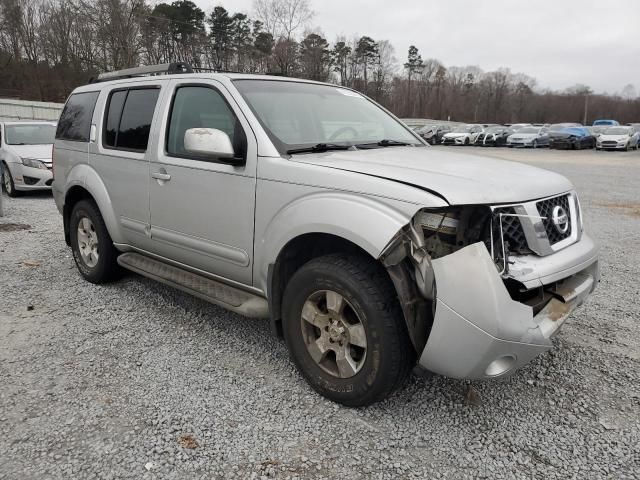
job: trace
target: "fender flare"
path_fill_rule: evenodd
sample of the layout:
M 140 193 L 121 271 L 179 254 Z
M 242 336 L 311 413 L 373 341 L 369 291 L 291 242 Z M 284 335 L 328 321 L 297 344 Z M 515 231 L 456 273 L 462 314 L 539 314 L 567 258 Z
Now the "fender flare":
M 69 192 L 73 187 L 79 186 L 88 192 L 96 203 L 103 218 L 108 231 L 111 238 L 114 243 L 124 243 L 124 237 L 118 220 L 114 212 L 109 194 L 104 184 L 95 170 L 87 164 L 81 163 L 73 167 L 67 175 L 67 181 L 65 187 L 65 212 L 66 210 L 66 199 Z

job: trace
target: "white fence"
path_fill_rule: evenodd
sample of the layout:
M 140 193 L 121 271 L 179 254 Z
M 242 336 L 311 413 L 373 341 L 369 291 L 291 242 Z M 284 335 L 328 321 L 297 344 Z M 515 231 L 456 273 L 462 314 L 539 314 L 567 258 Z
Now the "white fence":
M 38 120 L 57 121 L 62 110 L 64 104 L 45 102 L 28 101 L 11 99 L 0 99 L 0 121 Z

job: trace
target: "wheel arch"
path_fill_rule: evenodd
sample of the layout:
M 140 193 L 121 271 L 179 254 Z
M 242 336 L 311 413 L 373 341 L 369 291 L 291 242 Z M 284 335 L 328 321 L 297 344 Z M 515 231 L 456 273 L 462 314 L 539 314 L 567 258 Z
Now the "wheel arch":
M 282 295 L 287 282 L 299 267 L 310 260 L 329 253 L 352 252 L 365 256 L 376 262 L 390 241 L 404 228 L 419 209 L 418 205 L 403 202 L 383 201 L 368 197 L 340 192 L 330 192 L 303 197 L 281 209 L 270 221 L 260 241 L 256 241 L 256 285 L 267 293 L 271 315 L 273 333 L 280 334 L 281 309 Z M 434 204 L 443 201 L 434 197 Z
M 111 200 L 107 190 L 104 184 L 95 171 L 89 166 L 85 164 L 80 164 L 71 170 L 67 178 L 67 185 L 65 192 L 63 211 L 63 219 L 65 238 L 68 245 L 70 242 L 69 229 L 69 221 L 73 208 L 78 201 L 85 200 L 90 200 L 94 202 L 103 218 L 108 232 L 114 243 L 122 242 L 123 239 L 117 218 L 113 210 Z
M 292 239 L 282 248 L 274 262 L 268 265 L 268 276 L 267 297 L 269 305 L 271 328 L 273 333 L 279 337 L 283 336 L 281 321 L 282 321 L 282 302 L 285 288 L 292 277 L 303 265 L 316 258 L 333 253 L 349 253 L 366 257 L 373 261 L 378 261 L 370 253 L 360 246 L 353 242 L 337 235 L 326 233 L 314 232 L 300 235 Z

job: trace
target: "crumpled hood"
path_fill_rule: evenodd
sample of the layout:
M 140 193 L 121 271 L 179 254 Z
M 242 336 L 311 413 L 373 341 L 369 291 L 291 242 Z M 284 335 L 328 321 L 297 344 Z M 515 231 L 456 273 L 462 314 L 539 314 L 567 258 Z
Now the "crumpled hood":
M 559 194 L 573 189 L 571 182 L 561 175 L 525 164 L 426 147 L 388 147 L 371 150 L 343 151 L 295 155 L 292 160 L 314 165 L 384 178 L 413 186 L 437 194 L 453 205 L 517 203 Z M 365 193 L 384 195 L 383 190 Z
M 6 145 L 11 151 L 17 155 L 22 158 L 26 158 L 37 159 L 50 163 L 52 156 L 52 144 L 45 144 L 41 145 Z

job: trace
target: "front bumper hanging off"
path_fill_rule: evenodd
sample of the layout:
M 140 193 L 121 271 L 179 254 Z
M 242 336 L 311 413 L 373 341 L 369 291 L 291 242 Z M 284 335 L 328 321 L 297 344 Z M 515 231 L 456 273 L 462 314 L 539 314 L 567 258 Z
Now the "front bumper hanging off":
M 548 257 L 545 265 L 535 264 L 534 260 L 521 259 L 512 272 L 528 288 L 540 287 L 552 299 L 535 315 L 532 307 L 512 299 L 484 244 L 475 243 L 446 256 L 432 260 L 436 289 L 433 325 L 425 347 L 420 356 L 419 365 L 431 371 L 454 378 L 483 379 L 507 374 L 526 364 L 539 354 L 552 347 L 551 339 L 574 309 L 581 305 L 594 289 L 599 279 L 598 248 L 586 234 L 579 242 Z

